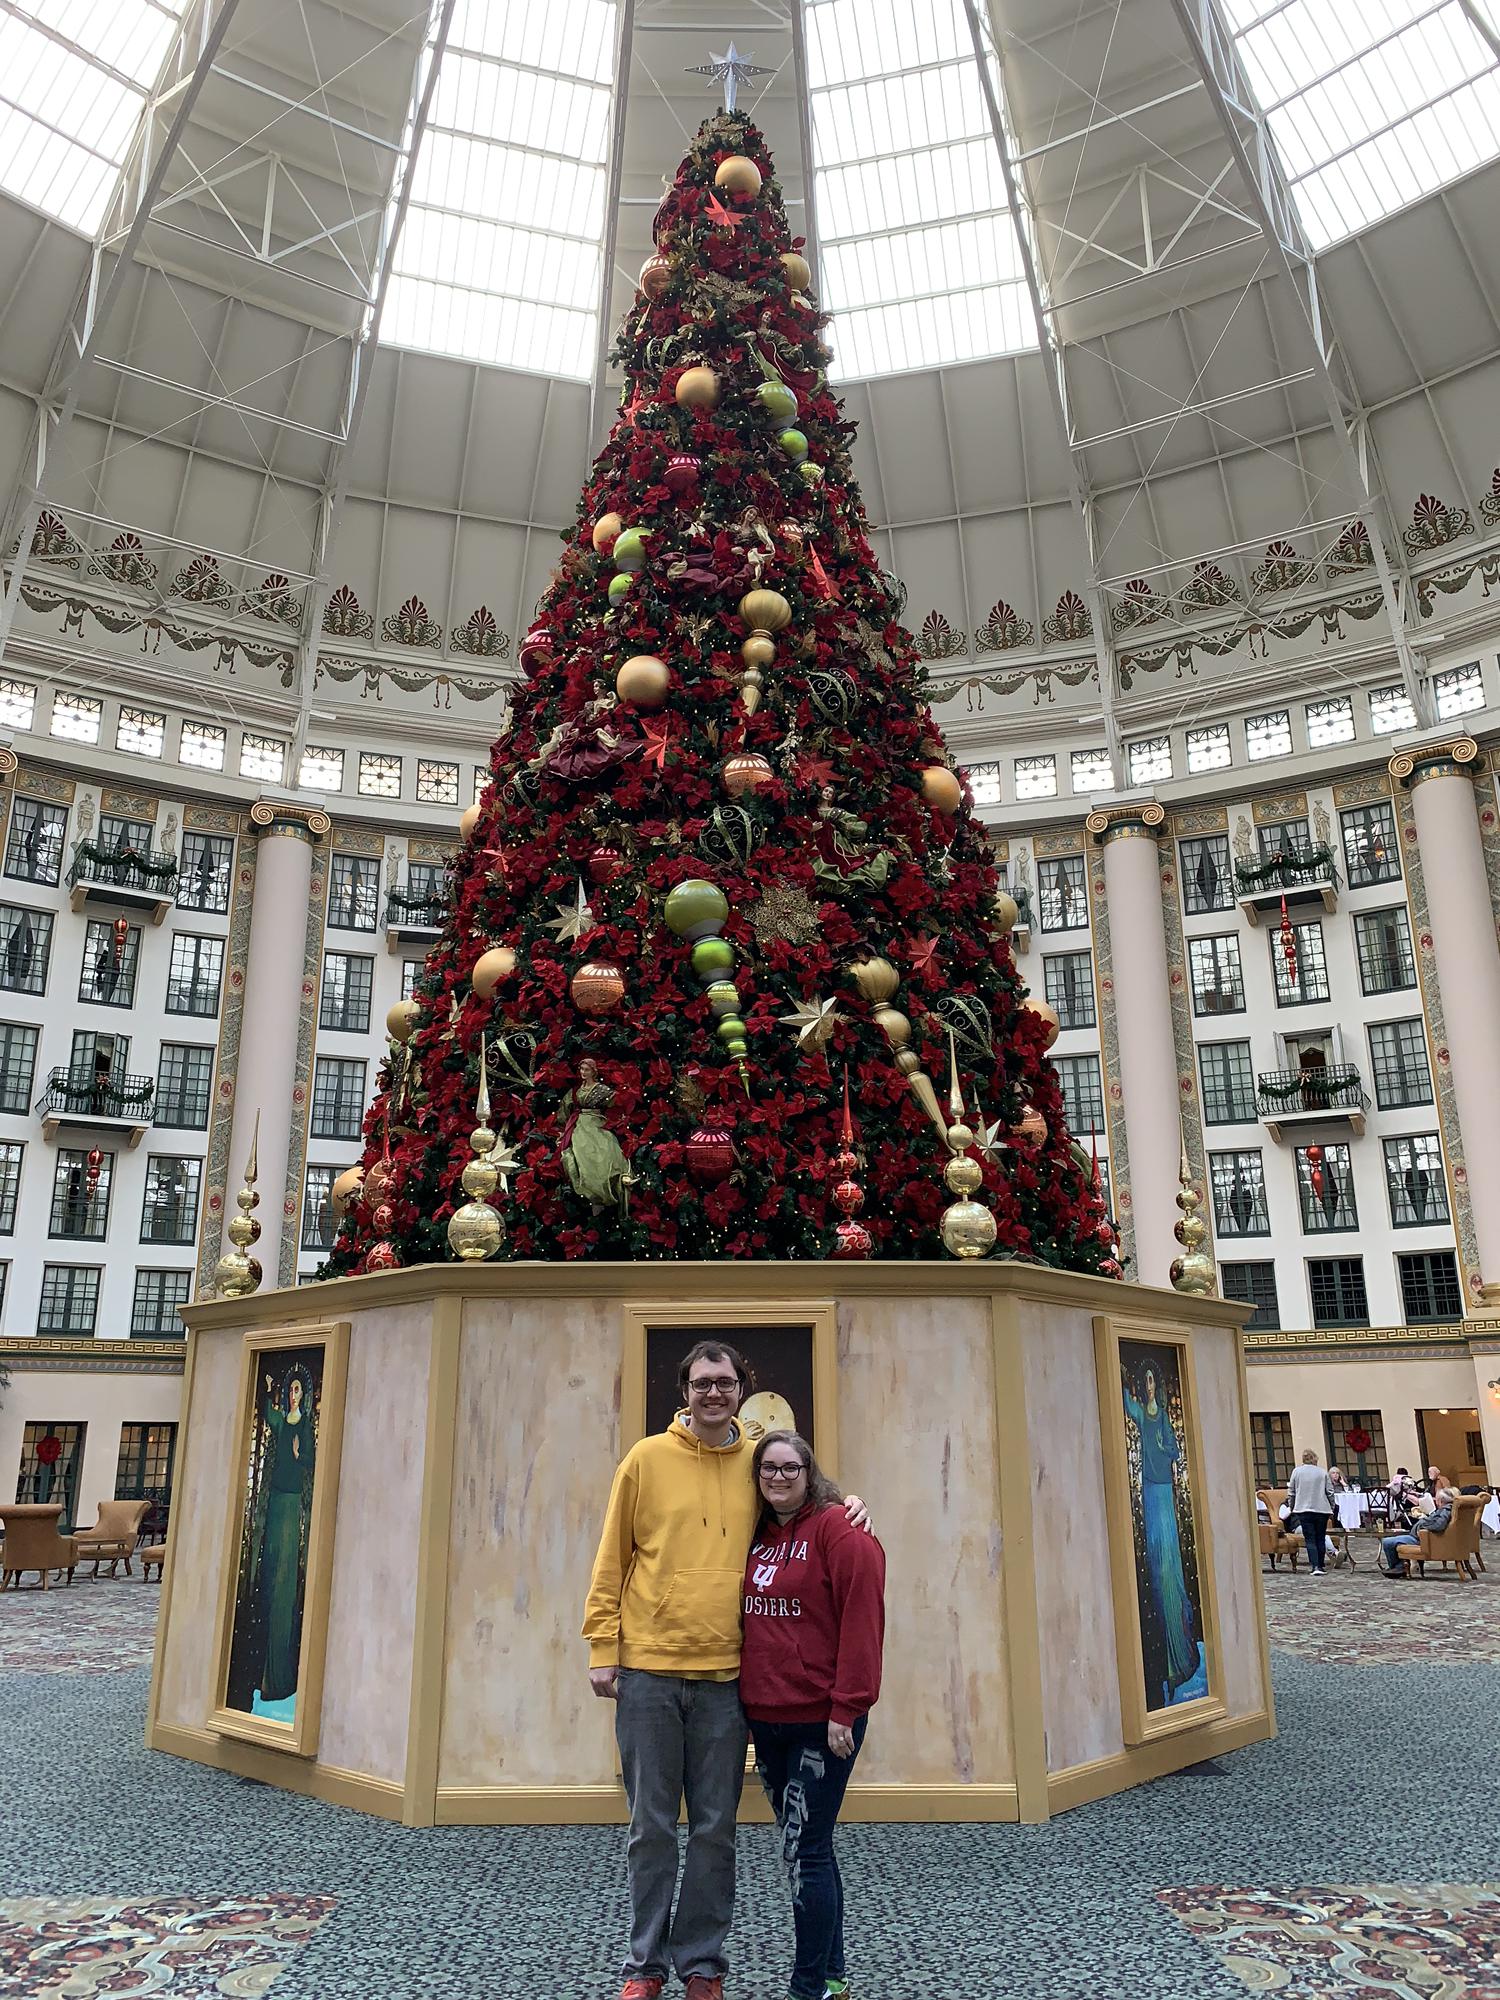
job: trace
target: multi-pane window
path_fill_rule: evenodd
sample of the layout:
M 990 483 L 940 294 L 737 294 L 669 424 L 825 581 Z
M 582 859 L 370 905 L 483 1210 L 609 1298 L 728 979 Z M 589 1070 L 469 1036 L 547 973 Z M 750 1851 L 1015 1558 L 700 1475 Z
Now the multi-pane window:
M 225 765 L 227 732 L 223 726 L 206 722 L 187 720 L 182 725 L 178 758 L 183 765 L 215 772 L 222 772 Z
M 1043 931 L 1057 931 L 1087 928 L 1088 918 L 1084 856 L 1074 855 L 1038 861 L 1038 884 L 1040 921 Z
M 1401 865 L 1394 817 L 1390 805 L 1382 801 L 1348 810 L 1340 815 L 1347 877 L 1350 888 L 1361 888 L 1401 878 Z
M 491 773 L 488 767 L 474 767 L 473 778 L 473 794 L 472 803 L 479 804 L 491 779 Z
M 1364 1485 L 1385 1485 L 1389 1477 L 1382 1413 L 1378 1410 L 1324 1411 L 1324 1440 L 1327 1447 L 1327 1462 L 1354 1476 Z M 1368 1315 L 1343 1324 L 1366 1324 Z
M 457 805 L 460 767 L 456 762 L 419 758 L 417 766 L 417 800 L 421 803 Z
M 114 1493 L 117 1499 L 136 1499 L 149 1498 L 163 1506 L 170 1500 L 177 1431 L 176 1423 L 130 1423 L 122 1426 Z M 153 1512 L 143 1521 L 143 1532 L 159 1533 L 164 1515 Z
M 14 1229 L 24 1151 L 24 1143 L 6 1140 L 0 1143 L 0 1233 L 11 1234 Z
M 1295 947 L 1289 955 L 1284 948 L 1282 931 L 1279 925 L 1267 932 L 1277 1006 L 1294 1006 L 1329 1000 L 1330 994 L 1321 920 L 1311 918 L 1294 922 L 1291 928 Z
M 62 806 L 18 796 L 13 801 L 5 851 L 4 872 L 8 876 L 45 886 L 55 886 L 59 881 L 68 814 Z
M 1088 1028 L 1095 1025 L 1095 997 L 1090 953 L 1085 951 L 1049 955 L 1044 960 L 1044 979 L 1045 997 L 1056 1012 L 1062 1029 Z
M 207 1129 L 215 1050 L 210 1046 L 162 1043 L 160 1053 L 153 1117 L 156 1125 L 185 1129 Z
M 24 1114 L 30 1109 L 40 1029 L 28 1024 L 0 1023 L 0 1111 Z
M 1188 771 L 1192 774 L 1203 773 L 1229 767 L 1232 761 L 1229 726 L 1226 722 L 1187 730 L 1186 743 Z
M 1306 704 L 1305 709 L 1309 746 L 1314 749 L 1352 742 L 1355 737 L 1352 697 L 1345 696 Z
M 327 923 L 332 928 L 372 931 L 376 929 L 379 895 L 379 863 L 377 858 L 336 853 L 331 857 Z
M 1247 757 L 1251 761 L 1261 761 L 1291 754 L 1293 747 L 1289 710 L 1283 709 L 1247 717 L 1245 724 Z
M 13 678 L 0 678 L 0 727 L 16 730 L 29 730 L 33 727 L 37 690 L 35 685 Z
M 1414 988 L 1417 982 L 1408 917 L 1404 905 L 1355 914 L 1354 927 L 1362 990 L 1366 995 Z
M 1261 1153 L 1256 1149 L 1209 1154 L 1209 1175 L 1214 1208 L 1216 1230 L 1220 1235 L 1240 1237 L 1271 1234 Z
M 1368 1030 L 1376 1103 L 1384 1110 L 1432 1103 L 1432 1090 L 1425 1035 L 1421 1019 L 1415 1018 L 1370 1025 Z
M 0 988 L 41 995 L 46 987 L 53 927 L 51 912 L 30 910 L 20 906 L 0 905 Z
M 1246 1005 L 1238 938 L 1232 934 L 1190 938 L 1188 942 L 1190 980 L 1194 1013 L 1201 1016 L 1226 1014 L 1243 1011 Z
M 129 706 L 122 706 L 117 720 L 116 747 L 121 752 L 157 758 L 163 754 L 166 722 L 165 713 Z
M 1076 1135 L 1091 1131 L 1096 1133 L 1103 1124 L 1103 1106 L 1099 1062 L 1094 1054 L 1054 1058 L 1054 1066 L 1062 1094 L 1065 1118 L 1070 1131 Z
M 59 691 L 55 694 L 50 729 L 52 737 L 87 744 L 96 744 L 99 739 L 102 713 L 102 701 L 96 698 Z
M 1274 1262 L 1267 1261 L 1225 1263 L 1220 1266 L 1221 1288 L 1223 1297 L 1252 1305 L 1253 1310 L 1246 1324 L 1247 1330 L 1272 1330 L 1281 1326 Z
M 149 855 L 153 843 L 154 827 L 152 820 L 131 818 L 123 815 L 104 813 L 100 818 L 97 845 L 108 854 L 116 856 Z
M 189 1302 L 192 1273 L 188 1270 L 166 1270 L 141 1268 L 135 1274 L 130 1330 L 132 1337 L 181 1338 L 185 1330 L 176 1308 Z
M 328 951 L 324 955 L 319 1024 L 321 1028 L 362 1034 L 369 1032 L 374 961 L 371 956 Z
M 1310 1306 L 1314 1326 L 1320 1328 L 1369 1325 L 1368 1301 L 1361 1256 L 1308 1259 L 1307 1266 Z
M 1295 1462 L 1290 1416 L 1287 1412 L 1252 1412 L 1250 1419 L 1256 1487 L 1263 1489 L 1278 1489 L 1288 1485 Z M 1241 1293 L 1230 1293 L 1226 1286 L 1225 1297 L 1243 1297 Z
M 1432 684 L 1439 718 L 1444 720 L 1484 707 L 1485 699 L 1482 670 L 1477 662 L 1434 674 Z
M 976 807 L 998 804 L 1001 799 L 1001 776 L 998 762 L 982 762 L 965 766 L 963 774 L 968 780 L 972 802 Z
M 448 892 L 447 868 L 444 864 L 429 862 L 413 862 L 408 865 L 406 887 L 409 898 L 419 898 L 429 904 L 446 903 Z
M 1350 1150 L 1344 1143 L 1298 1147 L 1295 1151 L 1296 1175 L 1303 1230 L 1309 1234 L 1356 1229 L 1358 1225 Z
M 86 1423 L 28 1422 L 24 1425 L 16 1497 L 20 1504 L 61 1504 L 62 1511 L 57 1523 L 59 1532 L 68 1533 L 75 1527 L 78 1499 L 77 1490 L 87 1431 Z
M 299 788 L 335 793 L 343 788 L 345 754 L 342 749 L 310 745 L 304 750 L 299 767 Z
M 1078 750 L 1071 752 L 1070 761 L 1071 788 L 1075 794 L 1088 795 L 1109 791 L 1113 788 L 1113 774 L 1108 752 L 1102 748 Z
M 360 752 L 358 767 L 358 791 L 361 796 L 385 798 L 399 798 L 401 789 L 402 761 L 401 756 L 370 752 Z
M 115 922 L 97 919 L 87 922 L 78 997 L 82 1002 L 127 1008 L 133 1004 L 142 933 L 140 927 L 128 925 L 117 933 Z
M 402 967 L 401 998 L 405 1000 L 414 997 L 417 982 L 424 968 L 423 960 L 404 960 Z
M 1198 1052 L 1200 1067 L 1204 1121 L 1209 1124 L 1245 1123 L 1253 1121 L 1257 1115 L 1254 1073 L 1251 1060 L 1251 1045 L 1246 1039 L 1227 1042 L 1200 1045 Z
M 301 1250 L 325 1251 L 332 1248 L 338 1221 L 332 1209 L 332 1185 L 340 1170 L 330 1165 L 310 1165 L 306 1171 L 300 1240 Z
M 1128 766 L 1131 785 L 1143 785 L 1168 779 L 1172 776 L 1172 761 L 1170 739 L 1166 734 L 1150 738 L 1137 740 L 1128 746 Z
M 1285 855 L 1306 858 L 1311 854 L 1311 842 L 1309 823 L 1305 818 L 1277 822 L 1260 826 L 1257 830 L 1257 842 L 1262 860 L 1277 855 Z
M 366 1066 L 365 1060 L 319 1057 L 316 1061 L 309 1135 L 319 1139 L 354 1140 L 360 1138 L 364 1111 Z
M 85 1337 L 94 1335 L 96 1329 L 99 1288 L 102 1272 L 100 1267 L 48 1264 L 43 1269 L 37 1327 L 38 1335 Z
M 276 783 L 282 782 L 285 763 L 285 744 L 280 740 L 263 735 L 246 732 L 242 739 L 239 767 L 240 776 Z
M 1416 716 L 1410 696 L 1401 684 L 1370 690 L 1368 698 L 1372 733 L 1379 735 L 1411 730 L 1416 727 Z
M 217 937 L 177 932 L 172 937 L 166 996 L 166 1013 L 211 1017 L 218 1012 L 224 953 L 224 939 Z
M 1233 875 L 1228 837 L 1222 833 L 1181 839 L 1179 843 L 1179 864 L 1185 914 L 1196 914 L 1232 908 L 1234 896 Z
M 1463 1296 L 1454 1253 L 1450 1251 L 1398 1255 L 1396 1260 L 1402 1298 L 1404 1320 L 1409 1325 L 1460 1321 L 1463 1317 Z
M 110 1192 L 114 1153 L 103 1153 L 95 1173 L 91 1173 L 88 1153 L 82 1149 L 59 1149 L 54 1166 L 54 1186 L 49 1219 L 49 1236 L 102 1241 L 107 1235 Z
M 1396 1227 L 1412 1227 L 1444 1223 L 1449 1220 L 1449 1205 L 1439 1139 L 1436 1134 L 1419 1134 L 1385 1139 L 1383 1145 L 1388 1197 L 1392 1223 Z
M 1015 788 L 1017 800 L 1025 800 L 1056 797 L 1058 793 L 1058 781 L 1055 756 L 1049 754 L 1029 757 L 1017 757 L 1014 761 Z
M 190 1245 L 195 1240 L 202 1167 L 201 1159 L 194 1156 L 151 1156 L 148 1160 L 141 1219 L 141 1241 Z
M 185 834 L 176 897 L 178 907 L 204 913 L 225 914 L 229 907 L 234 845 L 231 837 L 194 832 Z

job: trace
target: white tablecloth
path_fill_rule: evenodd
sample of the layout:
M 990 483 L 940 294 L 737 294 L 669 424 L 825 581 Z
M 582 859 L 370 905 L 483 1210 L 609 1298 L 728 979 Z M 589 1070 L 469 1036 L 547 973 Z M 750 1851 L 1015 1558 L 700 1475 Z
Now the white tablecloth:
M 1360 1526 L 1365 1510 L 1364 1496 L 1353 1492 L 1342 1492 L 1336 1495 L 1337 1514 L 1341 1526 L 1347 1530 L 1357 1530 Z
M 1492 1497 L 1482 1512 L 1481 1518 L 1483 1525 L 1495 1533 L 1500 1534 L 1500 1498 Z

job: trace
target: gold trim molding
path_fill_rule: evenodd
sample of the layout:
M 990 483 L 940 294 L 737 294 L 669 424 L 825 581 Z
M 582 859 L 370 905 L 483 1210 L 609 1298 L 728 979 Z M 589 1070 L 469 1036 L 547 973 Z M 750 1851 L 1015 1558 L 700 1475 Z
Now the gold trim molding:
M 185 1340 L 109 1340 L 92 1338 L 40 1337 L 0 1345 L 0 1364 L 13 1372 L 120 1373 L 180 1375 L 185 1370 Z
M 1451 739 L 1399 752 L 1391 757 L 1387 766 L 1390 776 L 1410 789 L 1432 778 L 1448 776 L 1473 776 L 1480 755 L 1478 743 L 1465 733 Z

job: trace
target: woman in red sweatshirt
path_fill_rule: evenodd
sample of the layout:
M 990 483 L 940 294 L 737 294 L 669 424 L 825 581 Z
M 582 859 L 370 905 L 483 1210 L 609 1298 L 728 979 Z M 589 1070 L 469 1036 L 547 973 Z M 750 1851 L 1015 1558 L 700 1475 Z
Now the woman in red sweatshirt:
M 740 1694 L 755 1745 L 757 1767 L 776 1816 L 793 1896 L 796 1951 L 790 1986 L 791 2000 L 836 2000 L 848 1990 L 844 1953 L 842 1885 L 832 1838 L 845 1789 L 879 1691 L 884 1623 L 884 1552 L 873 1536 L 850 1527 L 837 1489 L 821 1472 L 806 1441 L 795 1433 L 774 1430 L 759 1440 L 751 1461 L 762 1508 L 746 1568 Z

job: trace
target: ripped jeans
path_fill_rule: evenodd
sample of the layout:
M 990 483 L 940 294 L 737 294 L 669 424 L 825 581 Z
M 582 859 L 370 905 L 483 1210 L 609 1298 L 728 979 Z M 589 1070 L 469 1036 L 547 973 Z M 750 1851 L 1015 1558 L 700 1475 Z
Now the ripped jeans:
M 750 1720 L 757 1768 L 782 1834 L 782 1855 L 793 1897 L 796 1952 L 789 1990 L 795 2000 L 823 2000 L 827 1980 L 845 1978 L 842 1882 L 833 1849 L 833 1836 L 844 1793 L 866 1731 L 867 1717 L 853 1723 L 854 1755 L 842 1760 L 827 1748 L 827 1723 L 779 1723 Z

